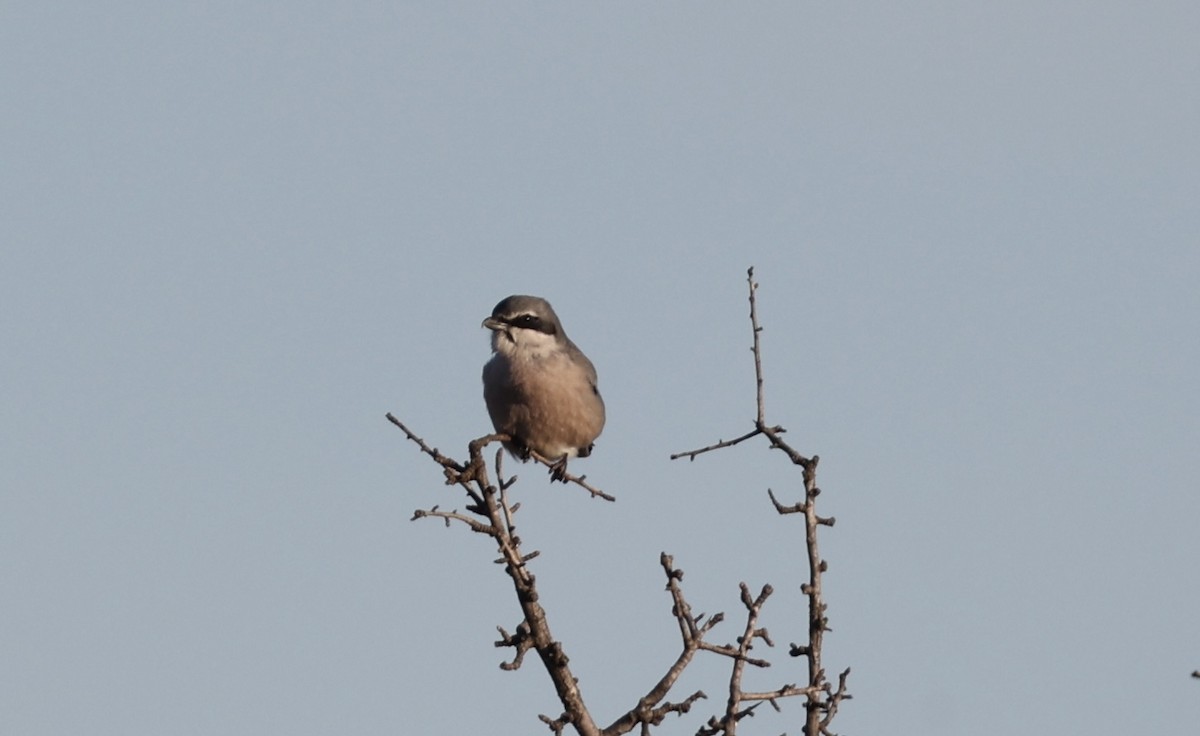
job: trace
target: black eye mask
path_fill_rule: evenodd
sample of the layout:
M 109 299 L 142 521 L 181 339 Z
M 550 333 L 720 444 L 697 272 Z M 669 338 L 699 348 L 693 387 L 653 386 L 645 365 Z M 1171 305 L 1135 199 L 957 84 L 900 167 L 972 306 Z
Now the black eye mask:
M 536 316 L 531 314 L 523 314 L 506 321 L 513 327 L 529 329 L 537 331 L 549 335 L 556 335 L 556 330 L 554 324 L 543 320 Z

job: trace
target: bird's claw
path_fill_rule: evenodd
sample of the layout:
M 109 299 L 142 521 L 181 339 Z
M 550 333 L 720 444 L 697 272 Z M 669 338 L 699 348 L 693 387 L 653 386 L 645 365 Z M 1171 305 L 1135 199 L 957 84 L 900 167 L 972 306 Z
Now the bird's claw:
M 557 481 L 564 483 L 568 483 L 567 472 L 567 456 L 565 455 L 550 464 L 550 474 L 552 482 Z

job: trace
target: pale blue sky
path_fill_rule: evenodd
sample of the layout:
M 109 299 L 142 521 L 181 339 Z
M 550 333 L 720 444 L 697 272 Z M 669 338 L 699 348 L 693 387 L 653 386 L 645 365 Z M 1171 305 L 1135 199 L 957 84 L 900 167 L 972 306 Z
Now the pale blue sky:
M 593 456 L 578 466 L 620 501 L 604 505 L 522 467 L 520 524 L 551 619 L 598 721 L 610 722 L 658 679 L 679 647 L 657 554 L 673 552 L 695 611 L 737 613 L 737 582 L 778 589 L 763 622 L 782 646 L 802 637 L 800 524 L 773 516 L 764 489 L 791 495 L 799 475 L 759 444 L 680 464 L 667 455 L 745 431 L 754 413 L 744 269 L 758 267 L 770 414 L 802 452 L 821 454 L 822 509 L 839 520 L 826 534 L 829 667 L 853 666 L 852 693 L 835 725 L 845 734 L 1196 733 L 1200 717 L 1200 517 L 1195 461 L 1200 443 L 1200 86 L 1200 5 L 1185 2 L 408 4 L 402 3 L 9 3 L 0 8 L 0 584 L 0 734 L 530 734 L 544 731 L 535 714 L 558 712 L 548 679 L 532 660 L 518 673 L 500 672 L 495 625 L 515 626 L 519 610 L 483 537 L 408 518 L 416 507 L 460 505 L 439 474 L 382 416 L 391 410 L 446 453 L 489 429 L 478 382 L 489 347 L 479 321 L 508 293 L 545 295 L 598 368 L 610 420 Z M 713 696 L 657 733 L 688 734 L 721 705 L 725 663 L 701 660 L 680 687 Z M 800 733 L 800 702 L 745 724 L 746 734 Z M 780 651 L 778 666 L 749 684 L 766 688 L 803 678 Z

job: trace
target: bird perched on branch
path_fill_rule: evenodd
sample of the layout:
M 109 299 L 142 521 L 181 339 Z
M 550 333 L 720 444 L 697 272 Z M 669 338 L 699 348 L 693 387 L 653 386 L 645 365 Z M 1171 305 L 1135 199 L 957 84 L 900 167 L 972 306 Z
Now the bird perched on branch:
M 567 336 L 557 315 L 546 300 L 535 296 L 512 295 L 499 302 L 482 325 L 492 331 L 491 341 L 493 355 L 483 368 L 484 398 L 495 430 L 512 438 L 503 446 L 523 462 L 534 454 L 551 465 L 552 478 L 564 481 L 568 458 L 588 456 L 605 423 L 605 408 L 597 386 L 597 374 L 591 362 Z

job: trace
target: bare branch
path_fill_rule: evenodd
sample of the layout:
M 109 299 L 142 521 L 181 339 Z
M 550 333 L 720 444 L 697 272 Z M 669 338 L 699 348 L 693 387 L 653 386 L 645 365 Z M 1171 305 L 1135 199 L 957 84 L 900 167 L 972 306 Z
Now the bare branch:
M 728 696 L 725 713 L 718 723 L 725 734 L 732 736 L 736 733 L 737 723 L 744 717 L 751 715 L 757 704 L 742 709 L 742 703 L 745 699 L 741 686 L 745 665 L 749 663 L 760 667 L 768 667 L 769 661 L 751 659 L 748 654 L 759 631 L 756 627 L 761 610 L 766 601 L 773 591 L 771 585 L 764 585 L 757 597 L 752 598 L 748 587 L 743 581 L 740 585 L 741 601 L 747 610 L 746 622 L 742 636 L 738 638 L 738 646 L 734 658 L 728 689 Z
M 808 694 L 814 689 L 810 687 L 800 687 L 794 684 L 789 684 L 781 687 L 778 690 L 765 692 L 742 692 L 740 698 L 743 701 L 768 701 L 778 710 L 780 709 L 774 701 L 780 698 Z
M 600 736 L 600 732 L 586 706 L 561 644 L 553 638 L 544 610 L 540 604 L 535 578 L 526 565 L 537 553 L 523 554 L 513 519 L 519 505 L 509 502 L 507 492 L 516 478 L 505 481 L 501 472 L 501 455 L 497 454 L 495 462 L 498 484 L 492 484 L 482 452 L 490 443 L 508 440 L 506 435 L 486 435 L 468 443 L 469 462 L 461 463 L 444 455 L 430 446 L 389 413 L 387 419 L 399 428 L 443 469 L 447 484 L 460 486 L 472 501 L 467 510 L 486 519 L 485 523 L 457 511 L 445 512 L 436 508 L 415 511 L 413 519 L 429 517 L 441 518 L 448 524 L 452 521 L 462 522 L 473 531 L 489 535 L 497 545 L 501 562 L 512 583 L 524 618 L 512 636 L 500 628 L 501 639 L 496 645 L 514 647 L 513 660 L 500 664 L 503 669 L 514 670 L 520 667 L 525 653 L 531 649 L 537 652 L 554 685 L 564 710 L 563 715 L 555 719 L 539 716 L 555 734 L 561 734 L 566 725 L 571 725 L 580 736 Z
M 497 626 L 502 638 L 495 643 L 495 647 L 512 647 L 517 650 L 512 661 L 500 663 L 500 668 L 507 671 L 513 671 L 519 669 L 523 661 L 525 653 L 532 647 L 533 643 L 531 638 L 529 624 L 523 620 L 517 627 L 515 634 L 510 636 L 503 627 Z
M 408 439 L 416 443 L 424 453 L 428 455 L 436 462 L 444 467 L 452 469 L 459 473 L 466 469 L 465 467 L 451 459 L 443 455 L 437 450 L 428 446 L 425 442 L 393 415 L 390 412 L 385 415 L 388 420 L 402 430 L 406 435 Z
M 749 301 L 753 340 L 752 350 L 754 358 L 756 385 L 756 426 L 761 429 L 765 423 L 765 412 L 764 383 L 761 354 L 760 334 L 762 330 L 757 317 L 756 293 L 758 285 L 753 279 L 753 266 L 747 270 L 747 279 L 749 290 Z
M 808 600 L 807 641 L 802 644 L 792 644 L 789 653 L 794 657 L 802 656 L 807 659 L 808 681 L 805 687 L 789 685 L 772 694 L 747 694 L 740 689 L 744 664 L 758 664 L 747 655 L 753 638 L 760 638 L 770 645 L 770 640 L 765 630 L 755 628 L 755 621 L 769 591 L 768 585 L 756 600 L 752 600 L 748 589 L 743 583 L 741 599 L 748 611 L 747 628 L 736 650 L 704 644 L 700 647 L 734 658 L 726 710 L 721 718 L 714 717 L 697 733 L 704 736 L 721 733 L 732 736 L 738 720 L 753 713 L 753 707 L 741 708 L 743 701 L 769 701 L 774 707 L 781 694 L 806 696 L 805 736 L 828 735 L 828 725 L 842 700 L 850 699 L 844 685 L 850 669 L 842 673 L 836 690 L 827 682 L 821 659 L 824 633 L 830 630 L 822 593 L 821 576 L 828 568 L 827 562 L 820 557 L 817 541 L 817 527 L 834 525 L 835 518 L 817 516 L 815 503 L 821 491 L 815 482 L 819 456 L 806 457 L 786 442 L 782 436 L 786 431 L 782 426 L 768 424 L 766 418 L 761 334 L 763 329 L 759 322 L 757 306 L 757 284 L 751 267 L 747 272 L 756 390 L 755 430 L 730 441 L 722 441 L 704 448 L 672 455 L 671 460 L 686 457 L 690 460 L 703 453 L 732 446 L 759 435 L 765 436 L 771 447 L 784 453 L 793 464 L 801 467 L 804 492 L 803 499 L 791 505 L 782 504 L 769 488 L 768 496 L 778 515 L 803 514 L 805 521 L 805 542 L 809 571 L 808 579 L 801 587 Z
M 714 444 L 695 450 L 681 452 L 670 455 L 670 459 L 673 460 L 686 457 L 690 460 L 694 460 L 697 455 L 728 447 L 731 447 L 761 434 L 761 430 L 756 429 L 751 432 L 729 441 L 721 440 Z
M 571 723 L 569 714 L 565 713 L 556 719 L 552 719 L 545 715 L 539 714 L 538 718 L 549 727 L 552 732 L 557 736 L 561 736 L 566 725 Z
M 552 470 L 553 479 L 577 485 L 588 491 L 593 497 L 597 497 L 614 503 L 615 497 L 593 486 L 586 482 L 586 475 L 576 476 L 569 473 L 557 466 L 555 461 L 551 461 L 531 451 L 530 458 Z
M 848 699 L 852 699 L 852 697 L 846 690 L 846 681 L 850 672 L 850 668 L 848 668 L 839 675 L 837 688 L 830 695 L 827 685 L 825 690 L 827 697 L 825 703 L 825 708 L 826 714 L 821 720 L 820 727 L 822 733 L 828 736 L 832 736 L 828 730 L 828 726 L 837 712 L 841 702 Z
M 672 598 L 672 612 L 678 623 L 681 635 L 682 649 L 675 661 L 655 685 L 628 711 L 619 717 L 603 731 L 604 736 L 620 736 L 641 724 L 644 733 L 651 725 L 657 725 L 671 712 L 682 714 L 688 711 L 695 700 L 708 697 L 700 690 L 679 703 L 662 702 L 690 662 L 697 651 L 704 647 L 703 636 L 722 619 L 720 613 L 712 617 L 693 616 L 681 588 L 683 571 L 673 566 L 673 557 L 664 552 L 660 556 L 660 562 L 667 579 L 667 589 Z
M 778 501 L 774 495 L 772 490 L 768 488 L 768 495 L 777 512 L 781 515 L 804 512 L 804 502 L 799 502 L 791 506 L 785 506 Z
M 811 460 L 805 457 L 793 448 L 779 436 L 787 431 L 781 427 L 767 427 L 764 423 L 760 428 L 770 441 L 773 448 L 779 449 L 787 454 L 790 460 L 795 464 L 806 468 L 810 463 L 815 462 L 815 457 Z
M 432 517 L 443 518 L 446 522 L 446 526 L 449 527 L 451 520 L 463 522 L 475 532 L 485 534 L 490 536 L 494 536 L 495 530 L 492 526 L 485 525 L 474 519 L 455 511 L 448 512 L 440 511 L 436 506 L 428 510 L 415 510 L 413 515 L 410 520 L 416 520 L 421 518 Z

